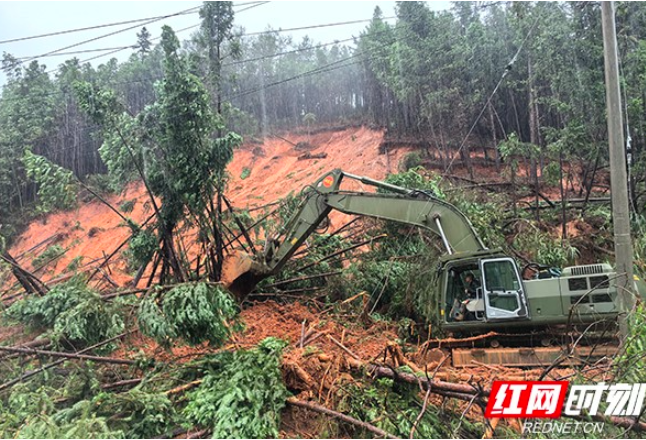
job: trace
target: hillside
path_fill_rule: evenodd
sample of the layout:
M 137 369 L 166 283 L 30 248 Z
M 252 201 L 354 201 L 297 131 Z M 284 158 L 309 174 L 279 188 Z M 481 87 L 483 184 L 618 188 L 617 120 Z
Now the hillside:
M 604 361 L 580 372 L 566 363 L 545 368 L 520 368 L 481 364 L 474 360 L 469 367 L 454 367 L 443 346 L 456 340 L 430 338 L 431 326 L 420 328 L 409 320 L 387 319 L 368 312 L 370 292 L 357 290 L 341 292 L 332 284 L 328 293 L 347 298 L 342 301 L 328 303 L 325 296 L 295 296 L 289 293 L 267 293 L 244 302 L 239 318 L 242 328 L 236 328 L 222 347 L 204 342 L 193 345 L 179 339 L 169 343 L 142 334 L 135 322 L 108 353 L 109 358 L 96 358 L 96 362 L 152 362 L 166 375 L 181 375 L 223 353 L 256 353 L 271 337 L 287 341 L 278 369 L 287 390 L 293 394 L 282 408 L 278 432 L 281 437 L 357 436 L 379 426 L 402 435 L 414 431 L 411 418 L 424 417 L 422 436 L 490 437 L 494 435 L 513 437 L 523 434 L 521 423 L 516 420 L 485 422 L 474 401 L 482 406 L 494 380 L 558 380 L 575 376 L 588 380 L 604 380 L 612 374 Z M 408 143 L 394 144 L 383 154 L 384 132 L 363 127 L 316 130 L 316 134 L 286 133 L 257 142 L 246 143 L 236 150 L 227 170 L 229 175 L 227 195 L 237 210 L 260 208 L 298 191 L 331 169 L 340 168 L 347 172 L 383 180 L 389 173 L 401 171 L 400 163 L 416 147 Z M 109 298 L 114 291 L 146 286 L 146 275 L 137 287 L 130 285 L 134 271 L 126 266 L 122 244 L 127 241 L 131 232 L 117 213 L 83 192 L 77 209 L 43 216 L 32 222 L 9 249 L 19 263 L 53 286 L 79 272 L 91 273 L 114 251 L 118 251 L 93 282 Z M 200 392 L 202 379 L 170 382 L 160 388 L 146 385 L 147 369 L 110 369 L 99 369 L 103 390 L 117 390 L 112 394 L 128 401 L 130 392 L 143 392 L 153 403 L 161 393 L 181 408 L 182 396 Z M 466 168 L 457 160 L 452 177 L 462 184 L 446 189 L 480 196 L 484 207 L 491 200 L 502 200 L 497 193 L 506 179 L 484 160 L 473 167 L 482 181 L 470 182 Z M 105 196 L 108 203 L 140 224 L 153 213 L 141 182 L 130 183 L 121 194 Z M 50 339 L 38 340 L 32 326 L 13 325 L 2 327 L 0 343 L 7 346 L 52 348 Z M 176 427 L 171 434 L 177 438 L 200 438 L 211 433 L 197 425 L 189 429 Z M 581 218 L 575 217 L 567 224 L 571 238 L 596 229 Z M 65 251 L 44 264 L 37 257 L 55 244 Z M 332 408 L 332 418 L 351 415 L 356 418 L 332 425 L 320 412 Z M 491 333 L 457 342 L 464 347 L 480 347 L 479 341 L 496 335 Z M 347 215 L 332 214 L 330 230 L 336 230 L 347 222 Z M 433 391 L 419 393 L 416 384 L 422 376 L 432 383 Z M 474 218 L 480 228 L 492 209 L 491 205 Z M 533 206 L 533 198 L 520 192 L 518 200 L 521 206 Z M 427 414 L 409 406 L 411 400 L 429 407 Z M 555 188 L 544 184 L 541 193 L 556 197 Z M 485 185 L 482 194 L 466 190 L 474 185 Z M 148 432 L 167 432 L 169 425 L 159 425 Z M 111 411 L 125 411 L 130 407 L 120 402 Z M 346 189 L 364 190 L 359 183 L 351 182 Z M 5 287 L 14 282 L 9 273 L 5 274 Z M 190 229 L 181 233 L 190 241 L 194 234 Z M 403 410 L 409 420 L 395 422 Z M 156 290 L 141 289 L 142 298 Z M 429 168 L 436 168 L 432 158 L 425 161 Z M 395 399 L 384 407 L 381 399 Z M 197 313 L 190 301 L 188 313 Z M 369 425 L 354 425 L 362 420 L 370 421 Z M 615 422 L 625 427 L 629 421 Z M 5 296 L 16 289 L 6 289 Z M 604 194 L 602 188 L 593 195 Z
M 361 127 L 338 130 L 324 131 L 309 137 L 305 134 L 286 134 L 282 137 L 270 137 L 262 143 L 246 143 L 234 152 L 234 157 L 227 170 L 230 176 L 227 195 L 236 208 L 245 209 L 272 203 L 292 192 L 296 193 L 326 172 L 339 167 L 347 172 L 382 179 L 390 172 L 395 172 L 402 157 L 410 150 L 406 148 L 395 149 L 387 155 L 379 153 L 379 146 L 383 139 L 383 131 Z M 103 203 L 86 194 L 88 203 L 81 203 L 76 210 L 46 215 L 35 221 L 16 239 L 9 251 L 17 260 L 31 270 L 35 269 L 32 263 L 33 258 L 49 246 L 56 244 L 65 249 L 65 253 L 48 266 L 49 273 L 43 274 L 44 281 L 58 275 L 74 260 L 81 258 L 81 266 L 93 267 L 93 263 L 105 257 L 130 236 L 130 231 L 121 218 Z M 136 182 L 128 185 L 122 194 L 108 196 L 106 200 L 117 209 L 125 202 L 133 202 L 132 211 L 124 214 L 140 224 L 152 213 L 143 185 Z M 122 259 L 118 258 L 109 263 L 110 279 L 123 286 L 133 276 L 126 270 Z M 298 159 L 308 153 L 315 156 L 326 156 L 315 159 Z M 307 150 L 300 150 L 294 147 L 300 143 L 309 143 Z M 343 215 L 332 216 L 332 222 L 341 221 Z M 348 189 L 359 189 L 349 184 Z

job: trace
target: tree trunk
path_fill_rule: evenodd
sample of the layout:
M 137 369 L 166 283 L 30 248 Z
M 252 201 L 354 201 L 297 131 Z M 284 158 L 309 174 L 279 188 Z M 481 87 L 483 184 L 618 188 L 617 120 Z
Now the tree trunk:
M 534 85 L 534 80 L 532 68 L 531 57 L 528 56 L 528 80 L 529 102 L 529 117 L 530 139 L 531 144 L 535 145 L 540 147 L 538 113 L 537 115 L 536 97 L 536 93 Z M 539 184 L 537 160 L 534 154 L 530 154 L 530 180 L 534 187 L 535 192 L 536 220 L 540 222 L 539 208 Z
M 38 278 L 35 275 L 21 267 L 9 253 L 8 251 L 4 251 L 1 258 L 11 265 L 11 271 L 21 285 L 28 294 L 36 293 L 41 296 L 44 296 L 48 290 L 47 286 Z
M 494 115 L 493 105 L 490 101 L 488 108 L 489 117 L 489 121 L 492 133 L 492 139 L 494 148 L 495 158 L 495 164 L 496 172 L 500 173 L 500 156 L 498 148 L 498 142 L 495 124 Z

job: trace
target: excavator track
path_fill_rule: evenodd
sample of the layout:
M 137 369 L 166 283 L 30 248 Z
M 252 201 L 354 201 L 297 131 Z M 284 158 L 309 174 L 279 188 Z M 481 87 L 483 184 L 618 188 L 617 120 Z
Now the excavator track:
M 598 345 L 590 347 L 586 346 L 580 347 L 523 347 L 501 348 L 457 348 L 451 350 L 452 364 L 456 367 L 473 367 L 485 365 L 501 365 L 509 367 L 548 367 L 556 362 L 562 366 L 574 366 L 589 365 L 614 356 L 617 352 L 618 346 L 614 345 Z
M 510 367 L 546 367 L 556 362 L 563 366 L 587 365 L 612 357 L 617 353 L 618 347 L 616 338 L 603 333 L 585 335 L 574 332 L 565 333 L 556 329 L 549 329 L 543 332 L 517 333 L 510 334 L 491 331 L 487 334 L 461 338 L 432 339 L 426 342 L 427 348 L 438 348 L 451 353 L 453 367 L 474 367 L 486 365 L 500 365 Z

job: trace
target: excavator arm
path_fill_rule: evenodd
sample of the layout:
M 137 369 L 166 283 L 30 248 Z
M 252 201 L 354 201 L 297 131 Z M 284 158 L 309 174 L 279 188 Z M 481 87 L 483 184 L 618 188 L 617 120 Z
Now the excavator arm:
M 364 216 L 403 223 L 428 229 L 440 236 L 448 254 L 476 251 L 486 249 L 467 218 L 454 206 L 438 198 L 430 192 L 418 190 L 412 190 L 371 179 L 366 177 L 356 176 L 336 169 L 323 176 L 312 185 L 305 188 L 302 193 L 304 198 L 298 211 L 274 238 L 268 240 L 263 253 L 255 257 L 245 255 L 234 258 L 228 262 L 225 271 L 228 275 L 224 281 L 231 291 L 242 297 L 252 290 L 259 281 L 279 271 L 303 243 L 326 218 L 333 209 L 347 214 Z M 366 193 L 339 190 L 343 178 L 356 180 L 365 184 L 387 190 L 390 193 Z

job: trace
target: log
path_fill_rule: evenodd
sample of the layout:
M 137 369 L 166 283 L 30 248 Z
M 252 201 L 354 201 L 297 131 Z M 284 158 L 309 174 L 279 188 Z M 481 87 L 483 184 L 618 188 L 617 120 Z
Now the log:
M 165 392 L 164 394 L 168 396 L 182 393 L 200 385 L 202 383 L 202 379 L 198 379 L 191 382 L 184 384 L 172 389 Z
M 432 380 L 430 381 L 425 377 L 417 376 L 413 374 L 400 372 L 395 372 L 393 369 L 371 364 L 371 373 L 377 377 L 386 377 L 395 380 L 399 380 L 416 385 L 420 383 L 426 388 L 430 385 L 433 389 L 434 392 L 442 391 L 464 395 L 472 396 L 479 394 L 484 397 L 488 396 L 491 390 L 485 389 L 479 390 L 469 385 L 465 385 L 448 382 Z
M 284 368 L 292 372 L 298 378 L 310 389 L 316 389 L 317 387 L 315 384 L 315 382 L 309 373 L 308 373 L 301 367 L 297 363 L 291 362 L 283 362 L 283 368 Z
M 326 256 L 299 269 L 301 272 L 307 269 L 323 262 L 343 253 L 348 252 L 357 248 L 374 242 L 387 237 L 387 234 L 381 234 L 348 247 L 334 252 Z
M 202 438 L 207 435 L 210 431 L 206 429 L 205 429 L 193 432 L 187 431 L 187 433 L 186 437 L 177 437 L 179 438 L 194 439 L 198 439 Z
M 25 269 L 20 265 L 16 261 L 6 250 L 0 256 L 1 259 L 8 263 L 12 268 L 12 272 L 20 284 L 25 290 L 28 293 L 32 293 L 36 292 L 39 296 L 44 296 L 49 290 L 48 286 L 35 275 Z
M 13 347 L 22 348 L 35 348 L 46 347 L 51 344 L 51 340 L 48 338 L 39 338 Z M 0 356 L 0 360 L 4 360 L 14 358 L 22 355 L 18 353 L 10 353 L 12 354 L 7 354 Z
M 128 379 L 103 385 L 100 387 L 104 390 L 110 390 L 115 388 L 135 386 L 142 382 L 142 378 L 135 378 L 131 379 Z
M 6 347 L 0 346 L 0 351 L 20 353 L 33 355 L 36 354 L 54 357 L 58 357 L 72 359 L 76 359 L 92 361 L 102 363 L 108 363 L 130 365 L 135 364 L 135 361 L 131 360 L 86 355 L 75 353 L 69 353 L 35 349 L 14 347 Z
M 5 383 L 0 386 L 0 391 L 1 391 L 38 374 L 54 367 L 64 362 L 65 360 L 64 358 L 45 365 L 35 370 L 29 371 L 16 378 Z M 85 353 L 95 349 L 122 338 L 134 332 L 133 331 L 129 331 L 103 341 L 79 351 L 77 354 Z
M 382 438 L 398 439 L 399 438 L 370 424 L 338 412 L 332 410 L 312 402 L 301 401 L 291 397 L 286 402 L 290 405 L 303 408 L 323 414 L 328 415 L 366 430 L 371 432 Z
M 332 342 L 353 358 L 361 362 L 361 358 L 357 355 L 351 351 L 341 343 L 333 337 L 331 335 L 327 335 L 331 342 Z
M 265 288 L 269 288 L 290 283 L 299 281 L 303 281 L 325 277 L 339 275 L 343 273 L 343 271 L 334 271 L 330 272 L 312 275 L 293 278 L 292 279 L 284 280 L 265 286 Z

